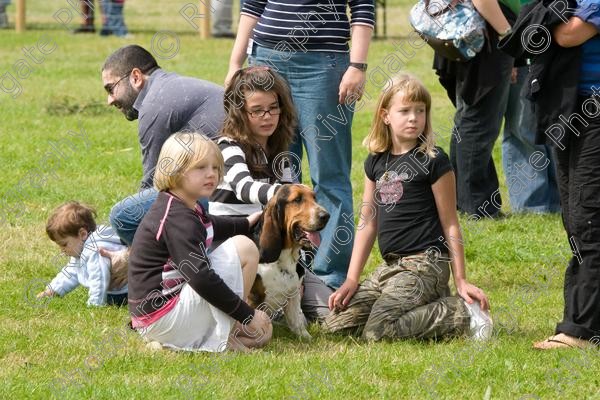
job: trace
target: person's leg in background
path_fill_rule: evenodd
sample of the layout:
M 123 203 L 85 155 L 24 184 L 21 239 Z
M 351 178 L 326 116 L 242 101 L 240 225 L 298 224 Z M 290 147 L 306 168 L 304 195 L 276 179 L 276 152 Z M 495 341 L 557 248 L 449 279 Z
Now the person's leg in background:
M 120 37 L 124 37 L 128 35 L 128 31 L 124 21 L 123 11 L 124 5 L 124 0 L 105 0 L 104 5 L 104 20 L 103 27 L 100 33 L 103 36 L 113 35 Z
M 94 20 L 94 5 L 93 0 L 81 0 L 80 3 L 81 8 L 81 12 L 83 16 L 82 24 L 72 32 L 74 33 L 95 33 Z M 102 4 L 102 1 L 98 2 Z
M 511 84 L 506 108 L 504 132 L 502 143 L 502 159 L 512 212 L 530 212 L 541 213 L 560 212 L 560 207 L 555 170 L 556 166 L 553 153 L 548 145 L 534 145 L 535 139 L 536 117 L 532 102 L 525 98 L 522 93 L 528 71 L 527 65 L 517 68 L 516 82 Z
M 0 0 L 0 29 L 4 29 L 9 27 L 8 21 L 8 17 L 6 11 L 6 6 L 10 4 L 10 0 Z
M 109 36 L 113 34 L 113 28 L 114 24 L 113 15 L 113 8 L 114 2 L 111 0 L 101 0 L 103 17 L 102 18 L 102 27 L 100 31 L 100 36 Z
M 493 147 L 498 136 L 506 106 L 510 82 L 512 59 L 507 56 L 510 62 L 500 68 L 501 75 L 500 84 L 492 88 L 472 104 L 467 104 L 460 94 L 462 82 L 457 82 L 457 108 L 454 121 L 458 135 L 452 135 L 450 150 L 450 157 L 456 176 L 458 210 L 468 214 L 483 217 L 496 217 L 500 211 L 501 203 L 498 178 L 492 155 Z
M 213 37 L 220 38 L 235 38 L 235 35 L 232 31 L 232 25 L 233 21 L 232 17 L 233 9 L 233 0 L 220 0 L 222 1 L 211 2 L 214 9 L 212 27 L 211 32 Z
M 561 182 L 561 189 L 566 187 L 568 192 L 564 196 L 561 192 L 561 199 L 568 195 L 568 206 L 563 208 L 563 217 L 566 222 L 566 229 L 573 255 L 565 274 L 564 293 L 564 311 L 563 320 L 556 326 L 556 334 L 563 333 L 572 337 L 587 340 L 600 339 L 600 201 L 600 171 L 597 167 L 600 163 L 600 117 L 586 118 L 588 126 L 584 127 L 579 123 L 574 124 L 580 135 L 571 135 L 568 145 L 559 162 L 559 172 L 561 176 L 568 174 L 568 180 Z M 581 100 L 576 109 L 581 115 Z M 597 113 L 600 114 L 600 107 L 596 105 Z

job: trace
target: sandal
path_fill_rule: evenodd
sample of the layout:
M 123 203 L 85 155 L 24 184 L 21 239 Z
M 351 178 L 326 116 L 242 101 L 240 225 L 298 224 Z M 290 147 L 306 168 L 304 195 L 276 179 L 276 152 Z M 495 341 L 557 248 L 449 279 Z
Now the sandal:
M 578 338 L 567 335 L 563 333 L 559 333 L 559 334 L 552 336 L 547 339 L 543 341 L 534 343 L 533 346 L 534 349 L 542 350 L 546 350 L 562 348 L 568 348 L 587 349 L 593 347 L 593 344 L 583 339 Z

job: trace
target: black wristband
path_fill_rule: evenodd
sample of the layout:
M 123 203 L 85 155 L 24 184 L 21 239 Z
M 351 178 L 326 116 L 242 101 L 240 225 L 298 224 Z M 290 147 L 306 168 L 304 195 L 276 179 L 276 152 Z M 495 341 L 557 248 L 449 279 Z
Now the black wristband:
M 358 63 L 350 62 L 349 66 L 352 67 L 356 68 L 364 72 L 365 70 L 366 72 L 367 68 L 368 64 L 364 63 Z

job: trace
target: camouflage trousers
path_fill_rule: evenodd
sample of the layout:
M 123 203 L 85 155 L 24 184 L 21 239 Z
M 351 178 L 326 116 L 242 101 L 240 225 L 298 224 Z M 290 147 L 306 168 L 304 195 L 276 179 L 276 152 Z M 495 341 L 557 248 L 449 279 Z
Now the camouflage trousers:
M 344 331 L 361 336 L 367 340 L 374 340 L 402 338 L 432 338 L 465 334 L 468 330 L 470 318 L 464 302 L 458 296 L 451 296 L 448 284 L 450 275 L 450 265 L 447 259 L 442 259 L 421 253 L 414 255 L 398 258 L 392 262 L 382 263 L 359 287 L 346 309 L 329 314 L 323 323 L 323 328 L 330 332 Z

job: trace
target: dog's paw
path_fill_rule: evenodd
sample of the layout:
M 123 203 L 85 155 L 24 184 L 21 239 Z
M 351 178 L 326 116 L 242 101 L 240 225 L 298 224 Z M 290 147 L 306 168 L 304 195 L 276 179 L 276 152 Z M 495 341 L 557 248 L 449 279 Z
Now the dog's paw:
M 312 340 L 312 337 L 307 330 L 303 328 L 303 329 L 295 331 L 296 334 L 303 339 L 308 340 Z

